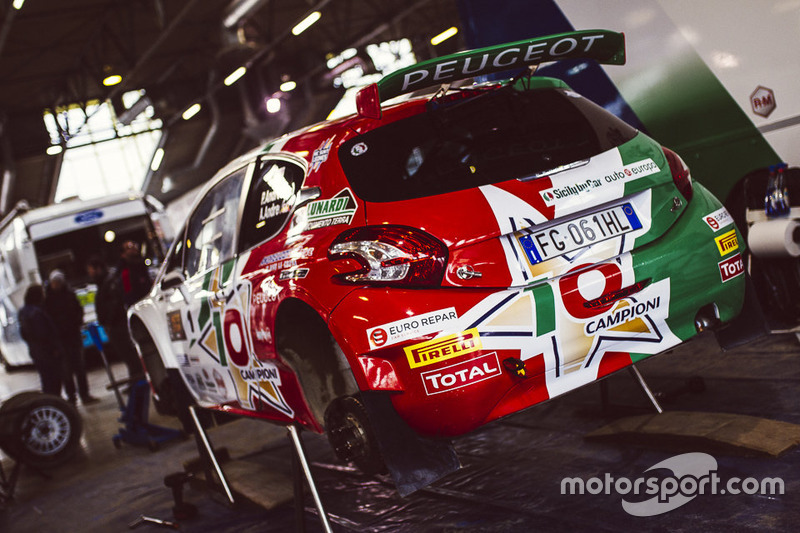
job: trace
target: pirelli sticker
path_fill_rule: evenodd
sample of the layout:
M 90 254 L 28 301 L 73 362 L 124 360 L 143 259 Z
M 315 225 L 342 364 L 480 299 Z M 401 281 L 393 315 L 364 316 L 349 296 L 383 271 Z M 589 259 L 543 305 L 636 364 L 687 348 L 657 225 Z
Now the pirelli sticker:
M 724 256 L 738 249 L 738 241 L 735 228 L 715 238 L 715 242 L 721 256 Z
M 474 328 L 460 333 L 438 338 L 404 348 L 411 369 L 416 368 L 456 358 L 481 350 L 482 346 L 478 330 Z

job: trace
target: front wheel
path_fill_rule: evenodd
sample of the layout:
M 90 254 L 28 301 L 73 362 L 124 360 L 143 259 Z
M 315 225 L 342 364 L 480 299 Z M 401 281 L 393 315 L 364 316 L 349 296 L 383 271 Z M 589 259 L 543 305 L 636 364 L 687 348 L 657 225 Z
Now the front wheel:
M 364 473 L 370 475 L 388 472 L 363 403 L 358 398 L 351 396 L 337 398 L 331 402 L 325 413 L 325 425 L 328 438 L 331 445 L 339 459 L 346 462 L 353 462 Z

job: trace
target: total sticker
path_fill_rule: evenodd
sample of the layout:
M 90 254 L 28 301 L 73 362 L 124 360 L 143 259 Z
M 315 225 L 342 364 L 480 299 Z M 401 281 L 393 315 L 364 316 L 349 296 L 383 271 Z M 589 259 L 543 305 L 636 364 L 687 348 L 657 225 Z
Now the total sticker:
M 743 274 L 744 272 L 743 264 L 741 254 L 738 253 L 730 258 L 720 262 L 718 264 L 722 282 L 726 282 Z
M 496 351 L 486 355 L 474 359 L 435 370 L 420 373 L 427 396 L 443 393 L 472 385 L 502 375 Z
M 703 217 L 703 221 L 715 232 L 733 223 L 733 219 L 725 207 L 722 207 L 716 211 Z
M 459 317 L 454 307 L 448 308 L 417 315 L 368 329 L 366 332 L 371 349 L 394 345 L 404 340 L 442 331 Z

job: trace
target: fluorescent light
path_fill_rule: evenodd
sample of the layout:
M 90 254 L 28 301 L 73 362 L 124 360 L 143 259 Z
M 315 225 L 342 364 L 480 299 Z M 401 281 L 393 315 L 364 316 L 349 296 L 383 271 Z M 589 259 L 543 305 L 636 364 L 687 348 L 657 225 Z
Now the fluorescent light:
M 159 147 L 155 152 L 150 166 L 151 170 L 155 173 L 159 169 L 164 156 L 164 149 Z
M 266 108 L 268 112 L 273 114 L 279 112 L 281 108 L 281 100 L 275 97 L 271 97 L 266 102 Z
M 120 75 L 114 74 L 116 75 L 110 75 L 105 78 L 102 82 L 104 86 L 113 86 L 119 84 L 122 80 L 122 76 Z
M 285 92 L 289 92 L 296 88 L 296 82 L 291 80 L 284 82 L 279 87 L 280 91 Z
M 184 120 L 188 120 L 195 116 L 201 109 L 201 105 L 199 103 L 195 103 L 192 105 L 183 112 L 182 117 Z
M 431 44 L 435 46 L 441 43 L 457 34 L 458 30 L 456 27 L 451 27 L 446 30 L 435 36 L 430 40 Z
M 226 86 L 230 86 L 241 78 L 247 71 L 246 67 L 242 66 L 235 70 L 224 79 L 224 83 Z
M 19 10 L 22 8 L 25 1 L 26 0 L 14 0 L 12 4 L 13 8 L 17 10 Z
M 292 28 L 292 34 L 296 36 L 300 35 L 303 32 L 320 19 L 321 15 L 320 11 L 314 11 L 299 23 Z
M 63 150 L 62 146 L 58 145 L 53 145 L 49 147 L 46 150 L 47 155 L 56 155 L 60 154 Z

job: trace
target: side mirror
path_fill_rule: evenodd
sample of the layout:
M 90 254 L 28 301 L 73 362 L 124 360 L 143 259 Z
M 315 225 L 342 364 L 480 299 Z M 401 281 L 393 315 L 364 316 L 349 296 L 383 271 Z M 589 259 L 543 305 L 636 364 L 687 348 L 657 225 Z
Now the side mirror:
M 298 209 L 306 205 L 312 201 L 317 199 L 321 196 L 322 192 L 319 187 L 309 187 L 301 189 L 298 193 L 297 200 L 295 208 Z
M 160 290 L 166 290 L 178 287 L 184 282 L 183 276 L 177 271 L 173 271 L 165 275 L 160 282 Z

